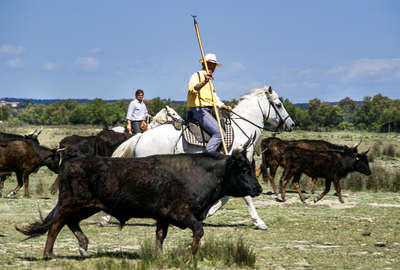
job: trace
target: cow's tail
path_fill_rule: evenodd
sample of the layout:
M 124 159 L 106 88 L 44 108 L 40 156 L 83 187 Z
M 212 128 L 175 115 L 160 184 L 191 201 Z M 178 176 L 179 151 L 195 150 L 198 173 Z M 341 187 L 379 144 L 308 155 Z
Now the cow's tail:
M 34 238 L 44 234 L 48 231 L 50 227 L 53 223 L 58 213 L 59 208 L 59 204 L 57 203 L 56 207 L 49 213 L 45 219 L 43 219 L 42 215 L 39 208 L 40 216 L 41 221 L 37 221 L 23 228 L 18 228 L 16 225 L 15 229 L 28 237 L 22 241 L 27 240 L 31 238 Z
M 118 146 L 118 148 L 113 152 L 112 157 L 132 157 L 136 156 L 134 154 L 136 146 L 140 139 L 143 134 L 144 133 L 138 133 Z

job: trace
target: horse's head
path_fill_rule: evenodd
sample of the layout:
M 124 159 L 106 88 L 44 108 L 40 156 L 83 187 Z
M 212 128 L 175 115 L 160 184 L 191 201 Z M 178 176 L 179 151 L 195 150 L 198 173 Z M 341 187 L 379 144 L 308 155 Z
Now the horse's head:
M 270 87 L 272 86 L 266 87 L 263 88 L 266 95 L 266 99 L 269 104 L 267 109 L 263 111 L 266 121 L 273 125 L 277 130 L 284 129 L 291 131 L 295 124 L 286 110 L 283 104 L 279 98 L 279 95 Z
M 183 120 L 181 116 L 172 108 L 167 105 L 165 107 L 167 113 L 167 117 L 168 121 L 181 121 Z
M 165 108 L 163 108 L 153 117 L 151 122 L 149 124 L 149 129 L 154 128 L 158 126 L 167 122 L 168 121 L 167 116 L 167 109 Z
M 149 123 L 149 128 L 153 128 L 166 123 L 176 121 L 183 121 L 183 120 L 176 111 L 167 105 L 157 113 L 153 118 L 150 124 Z

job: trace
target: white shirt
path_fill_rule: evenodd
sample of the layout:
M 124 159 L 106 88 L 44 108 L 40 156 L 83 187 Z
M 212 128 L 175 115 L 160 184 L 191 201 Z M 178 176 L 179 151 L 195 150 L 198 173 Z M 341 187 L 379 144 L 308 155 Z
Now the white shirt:
M 147 115 L 148 113 L 147 108 L 144 102 L 140 102 L 136 99 L 134 99 L 134 100 L 130 102 L 127 113 L 126 118 L 128 120 L 135 121 L 139 121 L 146 120 Z

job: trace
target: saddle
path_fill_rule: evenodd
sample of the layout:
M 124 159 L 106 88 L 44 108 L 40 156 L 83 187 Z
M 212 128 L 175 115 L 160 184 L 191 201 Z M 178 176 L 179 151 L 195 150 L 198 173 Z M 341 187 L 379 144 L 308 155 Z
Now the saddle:
M 190 120 L 186 120 L 184 125 L 182 127 L 182 136 L 185 141 L 189 144 L 202 147 L 205 147 L 211 137 L 205 130 L 201 128 L 198 122 L 192 119 Z M 224 139 L 229 152 L 233 144 L 234 136 L 234 132 L 232 128 L 230 118 L 220 118 L 221 126 L 225 132 L 225 137 Z

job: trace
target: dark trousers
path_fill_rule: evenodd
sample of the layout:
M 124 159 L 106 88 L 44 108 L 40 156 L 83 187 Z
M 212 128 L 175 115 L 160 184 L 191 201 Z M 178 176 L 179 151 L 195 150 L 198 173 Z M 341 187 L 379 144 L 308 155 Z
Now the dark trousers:
M 143 132 L 140 127 L 140 123 L 143 121 L 140 120 L 138 121 L 131 121 L 132 125 L 133 133 L 135 134 L 139 133 L 143 133 Z

